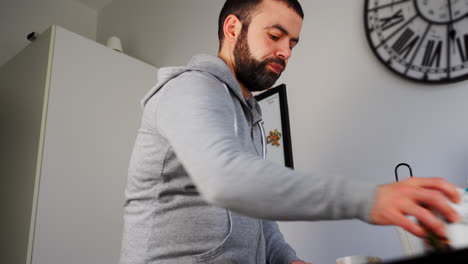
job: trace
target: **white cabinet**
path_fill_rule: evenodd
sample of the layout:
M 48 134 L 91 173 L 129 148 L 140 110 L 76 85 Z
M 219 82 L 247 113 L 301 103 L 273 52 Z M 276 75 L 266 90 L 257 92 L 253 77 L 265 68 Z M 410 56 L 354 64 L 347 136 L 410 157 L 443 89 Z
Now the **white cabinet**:
M 123 218 L 123 205 L 128 163 L 141 116 L 140 98 L 156 83 L 156 68 L 59 27 L 52 26 L 19 54 L 0 68 L 0 136 L 1 140 L 0 187 L 2 206 L 0 245 L 2 263 L 15 264 L 19 263 L 50 264 L 117 263 L 119 258 Z

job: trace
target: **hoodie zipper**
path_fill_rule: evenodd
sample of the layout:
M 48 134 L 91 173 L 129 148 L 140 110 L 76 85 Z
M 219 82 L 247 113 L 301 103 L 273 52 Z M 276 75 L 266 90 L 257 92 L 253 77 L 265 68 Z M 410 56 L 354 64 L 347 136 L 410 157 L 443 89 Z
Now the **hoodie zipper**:
M 265 159 L 265 157 L 264 153 L 267 151 L 263 149 L 267 147 L 266 146 L 263 142 L 263 141 L 267 139 L 263 138 L 261 138 L 262 142 L 262 149 L 262 153 L 260 154 L 255 144 L 254 137 L 254 132 L 255 126 L 260 126 L 260 121 L 261 123 L 262 119 L 260 119 L 256 122 L 255 123 L 253 122 L 254 118 L 253 110 L 251 109 L 249 105 L 245 100 L 244 98 L 240 99 L 236 94 L 236 93 L 231 90 L 226 83 L 222 83 L 225 87 L 225 88 L 230 95 L 231 91 L 237 99 L 241 104 L 242 107 L 247 109 L 248 110 L 248 114 L 250 118 L 249 123 L 251 134 L 250 134 L 252 146 L 257 154 L 258 155 Z M 261 132 L 261 136 L 260 137 L 265 137 L 264 133 Z M 260 127 L 258 128 L 262 131 Z

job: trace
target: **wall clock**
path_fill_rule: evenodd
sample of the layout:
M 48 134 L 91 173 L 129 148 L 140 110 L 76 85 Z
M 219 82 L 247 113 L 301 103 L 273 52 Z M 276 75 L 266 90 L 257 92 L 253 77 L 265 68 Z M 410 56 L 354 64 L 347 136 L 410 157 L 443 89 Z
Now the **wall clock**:
M 468 0 L 365 0 L 365 22 L 367 39 L 376 56 L 392 71 L 408 79 L 425 83 L 449 83 L 468 79 Z

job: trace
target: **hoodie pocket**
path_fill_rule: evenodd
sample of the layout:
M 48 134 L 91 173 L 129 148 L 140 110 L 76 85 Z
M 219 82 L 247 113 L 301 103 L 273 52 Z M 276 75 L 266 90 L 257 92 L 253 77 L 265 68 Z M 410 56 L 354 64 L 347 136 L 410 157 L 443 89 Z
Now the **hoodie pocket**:
M 229 221 L 229 232 L 225 239 L 216 247 L 202 254 L 192 256 L 193 264 L 247 264 L 266 263 L 263 252 L 264 246 L 262 227 L 260 220 L 238 214 L 228 211 Z
M 212 249 L 204 253 L 192 256 L 193 262 L 194 263 L 219 263 L 213 260 L 224 252 L 227 245 L 228 245 L 233 233 L 233 219 L 232 215 L 230 211 L 226 209 L 228 218 L 229 231 L 227 235 L 219 245 Z M 228 262 L 225 264 L 237 264 L 237 262 Z

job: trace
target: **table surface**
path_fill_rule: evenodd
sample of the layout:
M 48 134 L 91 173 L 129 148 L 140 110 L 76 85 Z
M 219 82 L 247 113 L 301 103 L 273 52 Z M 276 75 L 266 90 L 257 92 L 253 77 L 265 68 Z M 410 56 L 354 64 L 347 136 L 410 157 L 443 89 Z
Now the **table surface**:
M 396 260 L 389 262 L 385 262 L 385 264 L 468 264 L 468 248 L 466 249 L 456 250 L 448 252 L 442 253 L 436 253 L 422 256 L 413 258 L 404 259 Z

